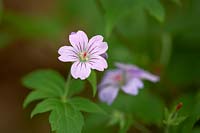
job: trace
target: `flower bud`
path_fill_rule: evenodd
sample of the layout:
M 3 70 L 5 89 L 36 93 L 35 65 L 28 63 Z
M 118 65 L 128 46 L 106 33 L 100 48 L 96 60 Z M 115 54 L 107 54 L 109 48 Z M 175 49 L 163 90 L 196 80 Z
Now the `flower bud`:
M 176 107 L 176 111 L 180 110 L 182 108 L 183 104 L 181 101 Z

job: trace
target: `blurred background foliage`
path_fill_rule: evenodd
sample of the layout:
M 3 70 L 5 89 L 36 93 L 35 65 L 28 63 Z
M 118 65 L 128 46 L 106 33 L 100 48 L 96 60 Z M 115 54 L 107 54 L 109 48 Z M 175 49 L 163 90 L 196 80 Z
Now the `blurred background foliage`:
M 2 119 L 0 128 L 5 132 L 17 132 L 40 133 L 49 132 L 49 127 L 45 124 L 47 117 L 37 117 L 32 124 L 29 119 L 27 110 L 23 111 L 21 108 L 22 101 L 28 92 L 20 85 L 20 80 L 23 75 L 35 69 L 42 68 L 54 68 L 66 75 L 66 65 L 57 61 L 57 51 L 60 46 L 68 44 L 68 36 L 72 31 L 83 30 L 91 37 L 96 34 L 104 35 L 105 39 L 109 45 L 108 57 L 109 69 L 114 68 L 114 62 L 120 62 L 135 64 L 160 76 L 161 80 L 157 85 L 146 82 L 145 87 L 138 96 L 133 97 L 122 93 L 110 108 L 100 102 L 101 107 L 110 112 L 111 116 L 91 115 L 86 115 L 84 132 L 88 133 L 117 132 L 155 132 L 163 132 L 163 117 L 164 107 L 173 108 L 178 102 L 183 102 L 183 107 L 180 111 L 181 115 L 188 116 L 186 120 L 178 126 L 172 127 L 169 132 L 186 133 L 195 133 L 200 132 L 199 122 L 200 114 L 200 48 L 200 0 L 83 0 L 46 0 L 42 1 L 32 0 L 23 0 L 19 1 L 7 0 L 0 0 L 0 48 L 1 78 L 0 85 L 2 98 L 1 102 L 3 110 L 0 114 L 8 114 L 1 116 L 7 120 Z M 92 98 L 92 93 L 87 89 L 90 85 L 85 85 L 86 91 L 81 91 L 83 96 Z M 98 78 L 100 81 L 102 74 L 98 72 Z M 99 101 L 96 97 L 93 101 Z M 38 126 L 32 126 L 34 122 Z M 15 124 L 12 129 L 9 127 Z M 19 114 L 20 118 L 16 117 Z

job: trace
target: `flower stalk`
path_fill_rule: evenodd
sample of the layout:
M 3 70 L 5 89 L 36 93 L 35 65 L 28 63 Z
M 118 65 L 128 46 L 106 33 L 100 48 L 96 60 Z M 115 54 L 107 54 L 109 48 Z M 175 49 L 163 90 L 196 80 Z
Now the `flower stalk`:
M 67 78 L 64 89 L 64 94 L 62 98 L 61 96 L 61 100 L 64 102 L 66 102 L 67 96 L 68 96 L 69 88 L 71 80 L 71 77 L 70 72 L 67 77 Z

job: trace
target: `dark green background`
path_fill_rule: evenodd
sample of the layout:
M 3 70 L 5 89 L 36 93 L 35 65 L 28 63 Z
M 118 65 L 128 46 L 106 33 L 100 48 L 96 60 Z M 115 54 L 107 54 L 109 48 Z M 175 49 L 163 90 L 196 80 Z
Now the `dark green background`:
M 8 0 L 1 0 L 0 11 L 0 103 L 0 132 L 9 133 L 45 133 L 50 132 L 50 128 L 48 124 L 48 114 L 44 115 L 38 116 L 30 120 L 29 115 L 33 106 L 23 110 L 22 107 L 23 100 L 29 91 L 21 86 L 21 78 L 28 73 L 34 70 L 44 68 L 51 68 L 61 72 L 64 77 L 69 70 L 70 64 L 62 63 L 57 60 L 58 55 L 57 51 L 60 46 L 69 45 L 68 36 L 72 31 L 83 30 L 91 37 L 97 34 L 103 35 L 109 46 L 108 55 L 109 69 L 114 68 L 113 63 L 118 62 L 131 63 L 139 66 L 155 74 L 160 75 L 161 79 L 159 83 L 153 84 L 145 81 L 145 88 L 140 92 L 139 96 L 133 97 L 126 95 L 122 93 L 114 103 L 112 107 L 120 110 L 124 112 L 133 114 L 135 120 L 147 128 L 152 132 L 163 132 L 162 126 L 163 113 L 164 107 L 171 108 L 179 102 L 183 102 L 183 107 L 180 113 L 184 115 L 194 115 L 194 112 L 199 110 L 200 80 L 200 0 L 91 0 Z M 86 113 L 86 125 L 84 129 L 85 132 L 109 132 L 118 130 L 118 126 L 106 126 L 104 120 L 101 116 L 95 115 L 88 116 Z M 184 124 L 172 131 L 189 133 L 187 129 L 183 129 L 180 127 L 191 127 L 187 120 L 181 124 Z M 80 94 L 86 97 L 92 98 L 92 93 L 87 84 L 84 91 Z M 197 121 L 192 131 L 195 133 L 199 131 L 199 124 Z M 141 132 L 134 126 L 130 128 L 130 132 Z M 98 73 L 98 79 L 101 79 L 102 73 Z M 199 118 L 199 112 L 194 116 Z M 98 102 L 97 96 L 94 100 Z

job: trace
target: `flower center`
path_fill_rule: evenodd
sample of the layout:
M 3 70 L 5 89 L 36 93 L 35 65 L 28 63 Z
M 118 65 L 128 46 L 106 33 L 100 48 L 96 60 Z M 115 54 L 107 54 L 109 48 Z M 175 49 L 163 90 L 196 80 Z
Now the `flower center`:
M 122 76 L 120 75 L 116 75 L 115 77 L 114 75 L 114 80 L 118 82 L 121 82 L 122 80 Z
M 85 62 L 89 60 L 89 56 L 87 52 L 83 51 L 85 52 L 82 52 L 79 54 L 79 58 L 81 62 Z
M 125 84 L 125 81 L 124 76 L 119 74 L 119 75 L 114 76 L 113 78 L 118 84 L 119 85 L 121 86 Z

